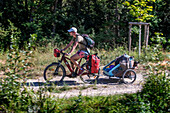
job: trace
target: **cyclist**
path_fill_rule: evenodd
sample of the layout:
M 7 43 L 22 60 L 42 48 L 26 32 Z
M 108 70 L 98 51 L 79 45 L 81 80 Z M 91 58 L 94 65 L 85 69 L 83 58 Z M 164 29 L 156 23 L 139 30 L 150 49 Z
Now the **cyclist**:
M 71 56 L 70 60 L 71 60 L 72 67 L 73 69 L 75 68 L 74 65 L 76 65 L 80 71 L 79 70 L 79 75 L 81 75 L 84 71 L 83 67 L 82 69 L 81 67 L 76 61 L 81 58 L 84 57 L 90 53 L 89 49 L 86 47 L 87 42 L 86 41 L 84 38 L 77 33 L 77 29 L 74 27 L 73 27 L 68 30 L 68 31 L 70 35 L 71 36 L 73 37 L 69 44 L 63 49 L 61 50 L 63 51 L 70 47 L 73 43 L 74 45 L 72 47 L 71 51 L 67 54 L 65 55 L 70 55 L 75 49 L 78 45 L 79 46 L 79 50 L 72 56 Z

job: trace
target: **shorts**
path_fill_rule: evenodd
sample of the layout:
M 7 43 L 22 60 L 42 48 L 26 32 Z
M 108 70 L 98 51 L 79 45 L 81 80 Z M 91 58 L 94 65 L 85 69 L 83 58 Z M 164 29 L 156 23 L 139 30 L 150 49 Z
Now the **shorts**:
M 86 51 L 80 50 L 75 54 L 77 54 L 81 57 L 80 58 L 86 57 L 84 56 L 88 56 L 89 53 Z

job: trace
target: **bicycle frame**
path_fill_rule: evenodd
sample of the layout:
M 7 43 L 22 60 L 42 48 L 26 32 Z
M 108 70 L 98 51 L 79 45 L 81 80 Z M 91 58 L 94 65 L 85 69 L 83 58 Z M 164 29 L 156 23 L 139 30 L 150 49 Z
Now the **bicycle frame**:
M 71 59 L 67 57 L 66 58 L 65 53 L 61 53 L 63 54 L 61 58 L 61 60 L 59 60 L 59 63 L 62 63 L 63 60 L 65 64 L 71 73 L 71 74 L 65 76 L 69 76 L 70 77 L 74 72 L 74 71 L 70 65 L 70 64 L 67 60 L 71 61 L 69 60 Z M 78 63 L 80 66 L 80 64 L 82 60 L 82 58 L 81 58 Z M 89 74 L 87 73 L 83 73 L 82 75 Z

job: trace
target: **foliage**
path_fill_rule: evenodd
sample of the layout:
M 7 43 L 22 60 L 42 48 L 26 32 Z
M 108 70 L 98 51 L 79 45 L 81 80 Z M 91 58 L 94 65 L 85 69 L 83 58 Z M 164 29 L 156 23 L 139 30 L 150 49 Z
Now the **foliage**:
M 70 39 L 68 36 L 67 30 L 73 26 L 77 27 L 80 33 L 84 33 L 83 31 L 87 31 L 86 33 L 94 35 L 94 39 L 96 42 L 96 47 L 104 48 L 108 48 L 110 45 L 113 49 L 117 44 L 122 45 L 128 41 L 127 37 L 128 35 L 128 22 L 137 20 L 145 22 L 149 22 L 151 25 L 150 32 L 150 36 L 154 35 L 154 31 L 159 31 L 163 33 L 168 40 L 169 34 L 169 26 L 167 26 L 169 23 L 168 19 L 169 11 L 169 4 L 167 0 L 160 0 L 156 1 L 152 0 L 143 0 L 141 1 L 137 0 L 133 1 L 121 0 L 112 1 L 108 0 L 95 0 L 91 1 L 89 0 L 85 1 L 85 0 L 80 1 L 74 0 L 40 0 L 36 1 L 20 0 L 4 0 L 0 2 L 0 14 L 1 28 L 1 32 L 6 31 L 7 35 L 4 34 L 1 39 L 3 42 L 1 49 L 4 49 L 10 42 L 9 38 L 10 34 L 10 24 L 9 19 L 21 32 L 20 47 L 24 46 L 24 42 L 29 40 L 30 34 L 37 34 L 37 45 L 46 46 L 50 43 L 54 45 L 60 44 L 59 45 L 67 43 Z M 106 45 L 106 47 L 102 45 L 103 41 Z M 136 44 L 134 40 L 133 45 Z
M 163 35 L 163 33 L 161 33 L 155 32 L 155 34 L 156 36 L 151 38 L 152 42 L 156 42 L 156 44 L 158 44 L 162 45 L 166 43 L 166 38 L 159 35 Z
M 5 37 L 8 35 L 8 31 L 6 31 L 1 27 L 2 25 L 0 23 L 0 41 L 1 39 L 0 46 L 0 51 L 3 52 L 4 50 L 5 45 L 7 45 L 8 39 Z
M 0 35 L 1 39 L 0 37 L 1 43 L 0 41 L 1 48 L 0 48 L 3 52 L 5 49 L 5 51 L 9 49 L 11 44 L 12 43 L 18 44 L 16 45 L 13 44 L 11 47 L 12 49 L 12 46 L 17 46 L 16 49 L 18 50 L 19 49 L 19 45 L 21 42 L 20 38 L 21 34 L 21 31 L 16 27 L 14 25 L 11 21 L 7 21 L 10 23 L 10 26 L 5 30 L 3 26 L 1 24 L 0 29 Z
M 29 42 L 27 45 L 26 43 L 27 47 L 26 49 L 30 51 L 20 51 L 19 48 L 19 38 L 21 38 L 17 36 L 19 36 L 20 32 L 17 31 L 13 25 L 13 29 L 11 29 L 12 33 L 10 37 L 11 42 L 10 49 L 8 52 L 7 57 L 7 63 L 3 71 L 5 72 L 5 79 L 0 79 L 0 86 L 1 84 L 0 93 L 0 99 L 1 103 L 0 106 L 5 112 L 9 112 L 18 111 L 18 109 L 23 109 L 23 110 L 27 109 L 27 104 L 26 104 L 29 100 L 29 98 L 31 98 L 27 91 L 26 87 L 22 87 L 22 82 L 21 84 L 20 80 L 26 81 L 26 75 L 28 74 L 30 65 L 31 64 L 30 60 L 32 51 L 31 52 L 33 45 L 35 39 L 36 39 L 35 35 L 31 35 L 30 40 L 29 38 Z M 22 90 L 20 89 L 23 88 Z
M 151 61 L 158 61 L 156 62 L 161 61 L 164 59 L 162 52 L 163 48 L 162 45 L 166 43 L 166 41 L 165 37 L 159 36 L 164 34 L 160 33 L 155 33 L 156 36 L 152 37 L 151 39 L 153 43 L 152 43 L 150 47 L 147 48 L 147 52 L 148 50 L 151 54 L 151 59 L 152 57 Z
M 149 11 L 153 11 L 153 6 L 149 6 L 147 5 L 151 2 L 155 2 L 155 0 L 140 0 L 142 1 L 138 0 L 134 0 L 133 3 L 134 4 L 131 4 L 127 1 L 124 2 L 124 5 L 127 6 L 128 6 L 129 12 L 134 18 L 135 16 L 135 20 L 141 22 L 145 22 L 155 16 L 150 14 L 149 15 Z
M 142 99 L 143 99 L 146 104 L 149 104 L 150 110 L 156 112 L 168 112 L 168 105 L 170 101 L 169 100 L 169 96 L 170 91 L 169 86 L 170 88 L 170 82 L 168 78 L 169 76 L 167 71 L 162 71 L 167 69 L 167 66 L 163 66 L 163 68 L 159 63 L 158 65 L 154 67 L 150 67 L 150 72 L 147 74 L 148 76 L 146 83 L 140 95 Z
M 169 18 L 170 13 L 169 12 L 170 8 L 169 1 L 167 0 L 156 0 L 155 3 L 152 4 L 153 8 L 153 12 L 151 13 L 154 15 L 154 19 L 153 17 L 151 21 L 151 26 L 150 28 L 152 29 L 150 29 L 153 34 L 156 32 L 160 32 L 163 33 L 166 38 L 167 41 L 170 36 L 170 32 L 169 34 L 168 32 L 170 28 L 170 26 L 167 25 L 170 23 Z

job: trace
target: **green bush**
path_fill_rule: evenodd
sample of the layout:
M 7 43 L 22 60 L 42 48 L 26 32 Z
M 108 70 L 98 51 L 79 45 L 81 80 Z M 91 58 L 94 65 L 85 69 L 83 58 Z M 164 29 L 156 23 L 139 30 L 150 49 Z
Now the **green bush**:
M 146 82 L 140 95 L 141 95 L 141 97 L 146 103 L 147 101 L 149 102 L 150 110 L 156 112 L 168 112 L 168 106 L 170 103 L 170 82 L 168 72 L 164 71 L 164 69 L 160 67 L 160 65 L 151 68 L 155 68 L 150 72 Z
M 19 50 L 19 38 L 17 34 L 16 36 L 17 32 L 19 35 L 19 32 L 18 32 L 14 29 L 12 33 L 10 38 L 11 42 L 10 49 L 7 54 L 7 62 L 3 70 L 5 73 L 4 78 L 2 79 L 0 79 L 0 86 L 1 84 L 0 91 L 0 102 L 1 100 L 0 107 L 6 112 L 13 112 L 13 111 L 17 112 L 21 110 L 26 110 L 29 104 L 29 100 L 32 98 L 27 90 L 23 85 L 26 79 L 26 75 L 27 75 L 29 71 L 29 67 L 31 63 L 30 60 L 32 53 L 32 51 L 31 51 L 34 44 L 34 40 L 36 39 L 36 35 L 31 35 L 31 38 L 29 39 L 29 43 L 25 44 L 27 45 L 25 49 L 27 49 L 28 50 L 24 51 Z M 22 81 L 24 82 L 19 82 Z
M 128 113 L 129 111 L 133 112 L 134 110 L 137 112 L 144 112 L 142 113 L 149 112 L 157 112 L 163 113 L 168 112 L 169 108 L 168 106 L 170 103 L 170 94 L 170 85 L 169 76 L 167 72 L 162 70 L 162 69 L 159 64 L 158 66 L 152 67 L 151 66 L 152 70 L 146 76 L 146 81 L 141 92 L 139 92 L 136 94 L 126 96 L 127 99 L 129 100 L 125 102 L 127 105 L 128 103 L 129 108 Z M 121 100 L 121 103 L 125 103 L 124 102 L 124 101 Z

